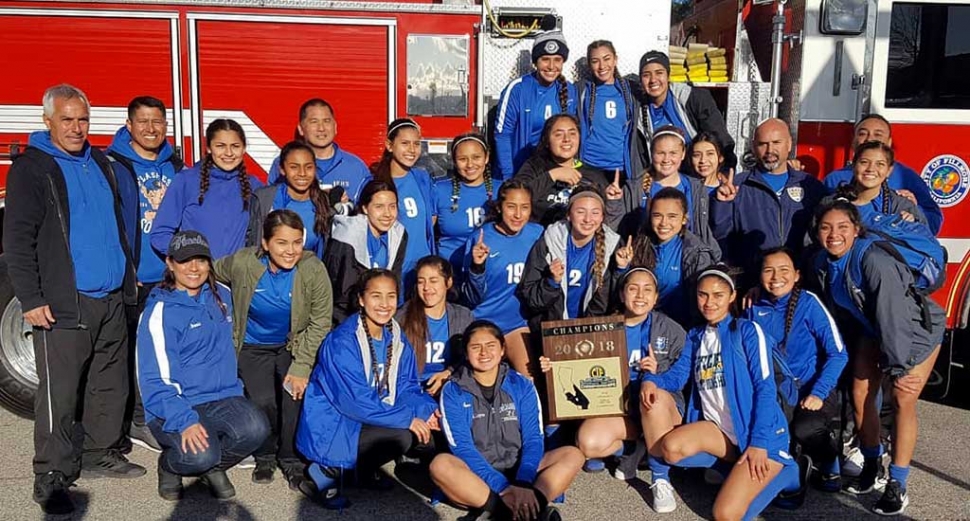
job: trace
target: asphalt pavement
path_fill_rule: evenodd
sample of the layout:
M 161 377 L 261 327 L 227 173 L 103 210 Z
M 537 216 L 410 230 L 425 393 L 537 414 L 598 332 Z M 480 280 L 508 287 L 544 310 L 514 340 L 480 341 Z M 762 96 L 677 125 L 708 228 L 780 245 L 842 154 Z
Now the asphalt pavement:
M 353 505 L 341 513 L 323 510 L 288 488 L 281 478 L 269 485 L 252 485 L 249 470 L 234 469 L 229 472 L 238 494 L 234 499 L 220 502 L 210 497 L 205 490 L 188 478 L 185 498 L 176 504 L 162 500 L 156 495 L 156 455 L 136 447 L 130 458 L 150 470 L 147 476 L 133 480 L 80 480 L 72 491 L 77 507 L 75 514 L 50 519 L 155 521 L 268 520 L 332 520 L 349 521 L 378 519 L 401 520 L 454 520 L 465 514 L 444 504 L 431 508 L 427 498 L 430 492 L 427 478 L 412 467 L 396 469 L 390 464 L 384 469 L 403 482 L 387 494 L 352 490 L 347 491 Z M 920 435 L 909 484 L 911 502 L 902 519 L 937 520 L 970 520 L 970 411 L 928 402 L 920 402 Z M 705 485 L 697 474 L 672 474 L 673 483 L 680 496 L 676 512 L 659 516 L 646 505 L 650 497 L 649 472 L 643 472 L 630 484 L 613 479 L 607 474 L 580 474 L 560 508 L 565 520 L 607 520 L 661 519 L 668 520 L 709 519 L 716 487 Z M 0 521 L 44 519 L 39 507 L 31 501 L 32 423 L 0 410 Z M 794 513 L 770 508 L 761 516 L 766 520 L 877 519 L 868 509 L 879 497 L 875 494 L 861 498 L 810 491 L 805 506 Z

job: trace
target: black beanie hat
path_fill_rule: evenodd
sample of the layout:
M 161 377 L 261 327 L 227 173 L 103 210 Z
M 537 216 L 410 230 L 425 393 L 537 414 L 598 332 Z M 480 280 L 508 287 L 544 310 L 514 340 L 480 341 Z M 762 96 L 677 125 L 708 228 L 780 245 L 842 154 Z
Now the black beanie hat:
M 534 42 L 531 53 L 532 62 L 536 63 L 540 57 L 548 55 L 560 55 L 564 60 L 568 60 L 569 50 L 561 31 L 549 31 L 538 36 Z

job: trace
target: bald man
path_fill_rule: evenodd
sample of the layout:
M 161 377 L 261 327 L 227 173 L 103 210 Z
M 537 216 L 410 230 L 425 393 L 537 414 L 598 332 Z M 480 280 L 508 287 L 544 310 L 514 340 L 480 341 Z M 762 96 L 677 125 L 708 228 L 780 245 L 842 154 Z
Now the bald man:
M 711 208 L 712 229 L 715 237 L 719 242 L 729 263 L 745 269 L 745 282 L 752 283 L 758 271 L 759 252 L 776 246 L 788 246 L 797 256 L 801 253 L 814 209 L 825 193 L 825 188 L 818 180 L 801 171 L 793 169 L 787 163 L 792 147 L 792 139 L 787 123 L 779 119 L 768 119 L 757 128 L 751 149 L 758 162 L 753 171 L 727 176 L 715 192 Z

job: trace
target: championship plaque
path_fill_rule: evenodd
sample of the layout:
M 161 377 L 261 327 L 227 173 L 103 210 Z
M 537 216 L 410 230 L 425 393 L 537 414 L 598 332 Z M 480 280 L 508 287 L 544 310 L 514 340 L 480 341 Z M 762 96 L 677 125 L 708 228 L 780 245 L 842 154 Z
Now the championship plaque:
M 542 322 L 542 342 L 544 355 L 551 360 L 551 368 L 546 374 L 546 380 L 550 422 L 566 420 L 608 416 L 621 416 L 626 414 L 626 401 L 625 391 L 629 377 L 624 318 L 618 314 L 614 316 Z

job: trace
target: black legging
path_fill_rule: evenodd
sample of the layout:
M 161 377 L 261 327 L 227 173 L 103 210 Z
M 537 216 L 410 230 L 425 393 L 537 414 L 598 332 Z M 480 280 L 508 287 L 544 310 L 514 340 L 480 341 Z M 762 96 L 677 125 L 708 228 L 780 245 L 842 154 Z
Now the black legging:
M 825 399 L 821 408 L 816 411 L 796 407 L 790 427 L 793 443 L 797 442 L 802 448 L 802 452 L 807 454 L 820 463 L 828 463 L 834 461 L 841 453 L 840 447 L 841 443 L 839 425 L 840 410 L 837 390 L 833 390 Z

